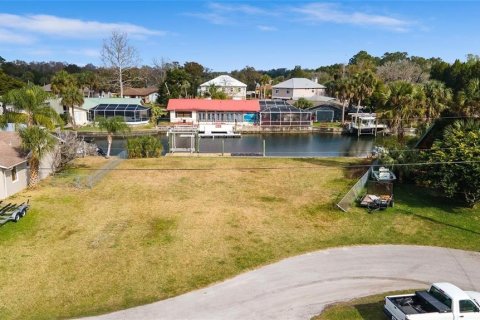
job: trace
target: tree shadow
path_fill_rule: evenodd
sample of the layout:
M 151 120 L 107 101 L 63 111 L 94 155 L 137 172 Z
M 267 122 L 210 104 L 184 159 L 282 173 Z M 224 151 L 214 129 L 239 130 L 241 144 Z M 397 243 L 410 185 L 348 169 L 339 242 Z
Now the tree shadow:
M 383 308 L 384 302 L 382 299 L 381 301 L 369 303 L 355 304 L 354 307 L 358 312 L 362 318 L 362 319 L 367 320 L 383 320 L 387 318 L 383 312 Z
M 402 202 L 412 208 L 433 208 L 454 214 L 466 209 L 463 202 L 459 199 L 453 199 L 442 196 L 429 189 L 420 187 L 412 184 L 396 184 L 394 187 L 395 198 L 397 202 L 402 203 Z

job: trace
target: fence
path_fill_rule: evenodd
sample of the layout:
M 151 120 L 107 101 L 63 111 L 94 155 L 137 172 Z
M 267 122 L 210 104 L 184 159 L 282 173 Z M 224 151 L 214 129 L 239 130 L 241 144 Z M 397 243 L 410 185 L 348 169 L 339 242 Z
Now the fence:
M 343 211 L 346 212 L 350 209 L 352 205 L 358 198 L 361 195 L 362 191 L 365 187 L 373 169 L 373 168 L 376 164 L 376 162 L 374 162 L 364 174 L 356 183 L 338 203 L 337 202 L 337 207 Z
M 91 189 L 109 172 L 115 168 L 123 161 L 127 158 L 127 152 L 125 151 L 120 152 L 115 158 L 111 160 L 101 168 L 96 171 L 92 174 L 87 176 L 79 176 L 75 177 L 74 182 L 74 187 L 83 189 L 87 188 Z

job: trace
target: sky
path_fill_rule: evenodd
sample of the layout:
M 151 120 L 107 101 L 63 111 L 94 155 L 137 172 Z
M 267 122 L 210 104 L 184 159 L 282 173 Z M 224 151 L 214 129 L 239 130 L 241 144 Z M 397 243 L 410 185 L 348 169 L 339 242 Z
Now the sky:
M 258 70 L 281 68 L 293 69 L 297 64 L 305 68 L 315 68 L 336 63 L 347 63 L 352 56 L 363 49 L 373 55 L 380 56 L 386 52 L 405 51 L 412 55 L 427 57 L 439 57 L 451 63 L 456 59 L 465 60 L 467 53 L 480 54 L 480 25 L 478 21 L 480 2 L 474 1 L 334 1 L 330 2 L 312 1 L 228 1 L 224 0 L 210 1 L 161 0 L 137 1 L 118 0 L 104 1 L 26 1 L 22 0 L 10 1 L 0 0 L 0 55 L 7 60 L 42 61 L 59 61 L 81 65 L 92 63 L 98 66 L 102 65 L 100 54 L 103 41 L 114 31 L 127 32 L 130 44 L 136 48 L 144 65 L 152 65 L 154 60 L 177 61 L 182 64 L 188 61 L 195 61 L 214 71 L 231 71 L 250 66 Z

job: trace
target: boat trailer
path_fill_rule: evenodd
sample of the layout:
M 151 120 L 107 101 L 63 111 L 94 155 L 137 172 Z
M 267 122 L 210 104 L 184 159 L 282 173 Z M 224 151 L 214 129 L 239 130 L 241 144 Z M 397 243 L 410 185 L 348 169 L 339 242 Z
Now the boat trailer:
M 29 204 L 29 200 L 20 204 L 8 203 L 2 205 L 3 201 L 0 201 L 0 226 L 10 221 L 17 222 L 23 217 L 25 216 L 30 206 Z

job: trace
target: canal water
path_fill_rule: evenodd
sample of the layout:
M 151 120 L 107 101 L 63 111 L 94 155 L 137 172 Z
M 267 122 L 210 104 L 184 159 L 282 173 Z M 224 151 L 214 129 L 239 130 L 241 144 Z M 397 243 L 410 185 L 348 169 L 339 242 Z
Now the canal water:
M 263 154 L 263 145 L 265 140 L 265 155 L 273 157 L 322 157 L 353 156 L 362 157 L 370 154 L 376 139 L 372 136 L 348 136 L 328 133 L 290 134 L 245 134 L 238 138 L 201 138 L 199 144 L 200 153 L 228 153 L 244 155 L 259 155 Z M 112 146 L 112 155 L 115 155 L 126 149 L 126 139 L 114 139 Z M 106 151 L 108 146 L 105 138 L 96 138 L 93 142 Z M 164 148 L 164 153 L 168 151 L 168 138 L 164 135 L 159 136 Z

